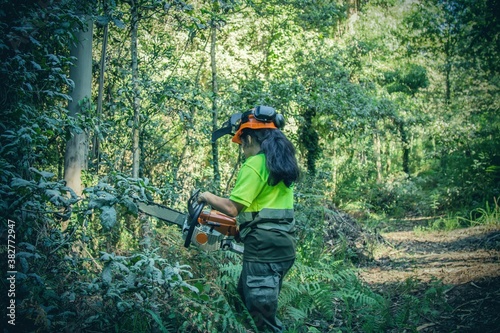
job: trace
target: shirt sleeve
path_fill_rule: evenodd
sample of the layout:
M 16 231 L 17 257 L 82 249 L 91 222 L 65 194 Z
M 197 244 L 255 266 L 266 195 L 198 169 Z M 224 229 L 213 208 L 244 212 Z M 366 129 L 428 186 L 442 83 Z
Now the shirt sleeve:
M 249 207 L 262 190 L 265 184 L 265 180 L 261 176 L 254 167 L 248 164 L 244 164 L 238 173 L 238 177 L 235 186 L 232 191 L 230 197 L 231 200 L 239 203 L 245 206 L 245 207 Z

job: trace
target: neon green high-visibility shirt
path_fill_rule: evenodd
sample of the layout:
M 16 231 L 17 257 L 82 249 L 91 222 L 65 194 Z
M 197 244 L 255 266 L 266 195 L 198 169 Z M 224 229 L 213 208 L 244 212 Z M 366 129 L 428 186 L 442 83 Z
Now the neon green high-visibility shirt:
M 282 181 L 273 187 L 268 184 L 269 172 L 266 166 L 266 156 L 261 153 L 247 159 L 240 169 L 236 183 L 230 195 L 230 199 L 247 207 L 238 216 L 240 231 L 245 247 L 243 260 L 262 262 L 276 262 L 294 259 L 296 243 L 294 235 L 295 223 L 293 212 L 293 187 L 287 187 Z

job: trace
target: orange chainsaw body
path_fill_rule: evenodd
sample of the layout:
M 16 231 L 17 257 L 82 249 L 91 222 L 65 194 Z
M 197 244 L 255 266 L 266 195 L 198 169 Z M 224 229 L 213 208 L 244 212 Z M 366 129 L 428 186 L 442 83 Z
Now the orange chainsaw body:
M 220 244 L 221 239 L 218 235 L 225 237 L 237 238 L 239 232 L 238 227 L 236 224 L 236 219 L 213 209 L 201 211 L 197 221 L 199 226 L 194 229 L 192 237 L 192 242 L 199 247 L 208 250 L 216 250 L 222 247 L 230 246 L 230 242 L 225 246 Z
M 226 236 L 237 236 L 239 232 L 236 222 L 236 219 L 220 212 L 212 209 L 213 210 L 205 210 L 201 212 L 198 219 L 198 223 L 201 225 L 206 225 L 212 228 L 222 234 Z

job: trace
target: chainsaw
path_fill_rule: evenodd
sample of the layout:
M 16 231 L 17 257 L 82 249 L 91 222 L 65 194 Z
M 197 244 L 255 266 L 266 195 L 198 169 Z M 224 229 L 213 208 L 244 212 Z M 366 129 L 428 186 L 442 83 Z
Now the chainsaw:
M 241 254 L 243 253 L 243 246 L 235 244 L 239 233 L 236 222 L 236 219 L 213 209 L 205 209 L 205 203 L 198 203 L 199 190 L 196 190 L 188 200 L 188 210 L 187 214 L 153 202 L 144 202 L 140 201 L 136 202 L 140 212 L 158 219 L 167 223 L 177 225 L 181 228 L 184 241 L 184 245 L 187 249 L 191 244 L 196 247 L 208 252 L 220 250 L 226 250 Z

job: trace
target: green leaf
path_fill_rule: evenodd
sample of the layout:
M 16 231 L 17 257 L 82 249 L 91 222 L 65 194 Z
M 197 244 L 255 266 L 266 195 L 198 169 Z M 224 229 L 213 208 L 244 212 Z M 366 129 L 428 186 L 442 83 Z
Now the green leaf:
M 120 19 L 113 18 L 112 20 L 117 27 L 121 29 L 125 29 L 126 27 L 126 26 L 123 21 L 119 20 Z
M 96 23 L 102 26 L 103 26 L 109 23 L 110 19 L 109 16 L 105 16 L 101 15 L 102 16 L 97 16 L 96 19 Z
M 37 174 L 46 179 L 49 179 L 55 176 L 55 174 L 50 172 L 44 171 L 40 171 L 32 167 L 31 166 L 30 171 L 31 171 Z
M 102 206 L 101 209 L 100 221 L 103 228 L 108 230 L 112 228 L 116 223 L 117 219 L 117 214 L 115 208 L 110 206 Z
M 30 187 L 34 185 L 33 183 L 27 180 L 20 178 L 13 178 L 10 185 L 12 187 L 18 187 L 16 188 L 23 187 Z
M 135 216 L 139 215 L 138 214 L 138 208 L 136 204 L 130 199 L 128 198 L 126 198 L 122 200 L 122 204 L 127 208 L 127 212 L 132 214 Z
M 115 196 L 109 193 L 102 191 L 98 191 L 96 194 L 89 203 L 89 209 L 101 208 L 105 206 L 109 206 L 113 205 L 116 201 L 117 200 Z
M 165 327 L 160 317 L 155 313 L 151 310 L 150 309 L 146 309 L 146 313 L 147 311 L 152 317 L 158 325 L 159 326 L 162 333 L 169 333 L 169 332 Z
M 101 275 L 102 279 L 103 282 L 107 285 L 109 285 L 111 283 L 112 279 L 112 273 L 111 268 L 108 264 L 103 270 Z

